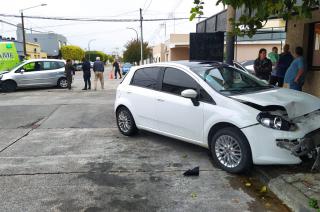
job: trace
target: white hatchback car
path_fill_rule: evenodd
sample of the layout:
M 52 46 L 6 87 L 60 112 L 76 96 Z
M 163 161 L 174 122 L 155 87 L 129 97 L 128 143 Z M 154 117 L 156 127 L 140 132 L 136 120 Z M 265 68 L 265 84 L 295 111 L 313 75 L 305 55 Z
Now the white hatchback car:
M 251 168 L 252 164 L 297 164 L 301 162 L 300 156 L 313 156 L 319 164 L 320 134 L 320 99 L 308 94 L 287 89 L 273 87 L 247 73 L 228 65 L 214 62 L 194 62 L 182 61 L 174 63 L 153 64 L 132 68 L 117 89 L 115 108 L 118 127 L 121 133 L 128 136 L 134 134 L 138 129 L 142 129 L 202 146 L 210 149 L 214 160 L 222 169 L 232 173 L 237 173 L 245 171 Z

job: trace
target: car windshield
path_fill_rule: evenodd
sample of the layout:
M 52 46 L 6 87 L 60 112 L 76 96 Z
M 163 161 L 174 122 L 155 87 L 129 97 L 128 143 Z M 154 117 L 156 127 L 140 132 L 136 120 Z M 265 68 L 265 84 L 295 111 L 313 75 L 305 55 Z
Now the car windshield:
M 224 95 L 233 95 L 240 94 L 273 88 L 273 86 L 268 85 L 267 82 L 261 80 L 245 72 L 235 68 L 228 66 L 212 67 L 214 66 L 204 66 L 202 67 L 193 67 L 194 72 L 198 74 L 201 78 L 215 90 Z

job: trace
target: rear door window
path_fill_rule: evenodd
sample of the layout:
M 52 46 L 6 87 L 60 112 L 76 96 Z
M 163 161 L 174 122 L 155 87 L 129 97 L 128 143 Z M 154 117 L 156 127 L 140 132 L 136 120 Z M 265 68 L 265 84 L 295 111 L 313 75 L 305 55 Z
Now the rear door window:
M 42 61 L 43 69 L 44 70 L 52 70 L 53 68 L 53 63 L 48 61 L 44 61 L 43 63 Z
M 198 89 L 198 84 L 194 79 L 184 72 L 178 69 L 172 68 L 166 68 L 163 79 L 162 86 L 162 91 L 172 94 L 179 95 L 181 95 L 181 92 L 187 89 L 192 89 L 197 91 Z
M 132 79 L 131 84 L 132 85 L 147 88 L 151 89 L 158 90 L 159 86 L 159 82 L 160 72 L 160 67 L 151 67 L 149 68 L 143 68 L 136 71 Z

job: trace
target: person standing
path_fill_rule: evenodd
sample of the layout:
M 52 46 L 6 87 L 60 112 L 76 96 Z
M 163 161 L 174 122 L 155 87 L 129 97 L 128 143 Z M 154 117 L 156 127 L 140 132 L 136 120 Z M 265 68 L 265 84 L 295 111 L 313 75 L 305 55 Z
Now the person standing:
M 295 52 L 296 57 L 291 64 L 288 69 L 285 75 L 284 80 L 285 83 L 289 84 L 289 88 L 292 89 L 299 91 L 302 91 L 302 86 L 303 86 L 306 73 L 304 60 L 303 55 L 303 48 L 301 47 L 296 47 Z
M 73 74 L 74 74 L 76 70 L 74 66 L 73 67 L 72 62 L 69 58 L 66 62 L 65 69 L 65 75 L 67 79 L 67 87 L 70 91 L 71 89 L 72 80 Z
M 254 67 L 255 75 L 259 78 L 263 80 L 269 81 L 270 75 L 272 71 L 272 64 L 271 60 L 266 57 L 267 52 L 266 49 L 263 48 L 259 50 L 259 54 L 257 59 L 254 62 Z
M 278 49 L 277 47 L 273 47 L 271 52 L 268 54 L 268 58 L 271 60 L 272 64 L 272 70 L 270 78 L 270 83 L 271 85 L 275 85 L 277 84 L 276 67 L 277 64 L 279 59 Z
M 93 65 L 93 70 L 95 74 L 94 86 L 94 90 L 97 90 L 97 81 L 99 80 L 101 84 L 101 88 L 103 91 L 104 87 L 104 75 L 103 77 L 104 69 L 104 64 L 101 60 L 100 62 L 100 57 L 97 57 L 96 60 Z
M 82 69 L 83 71 L 83 75 L 85 86 L 82 90 L 87 90 L 87 89 L 91 90 L 91 69 L 90 71 L 91 67 L 90 63 L 85 57 L 83 60 Z
M 278 63 L 276 67 L 276 75 L 277 79 L 278 87 L 283 87 L 284 79 L 286 72 L 290 65 L 294 59 L 292 55 L 289 50 L 290 48 L 291 47 L 287 44 L 285 44 L 283 48 L 283 52 L 280 54 Z
M 120 65 L 118 60 L 116 60 L 113 64 L 113 68 L 115 75 L 115 79 L 117 79 L 117 74 L 119 74 L 119 78 L 121 79 L 122 77 L 120 69 Z

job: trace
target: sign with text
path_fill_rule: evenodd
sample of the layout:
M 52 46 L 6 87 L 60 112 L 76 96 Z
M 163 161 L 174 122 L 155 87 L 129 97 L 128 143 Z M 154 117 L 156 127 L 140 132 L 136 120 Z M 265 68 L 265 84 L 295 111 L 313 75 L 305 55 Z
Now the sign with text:
M 19 57 L 14 43 L 12 42 L 0 42 L 0 72 L 9 70 L 19 63 Z

